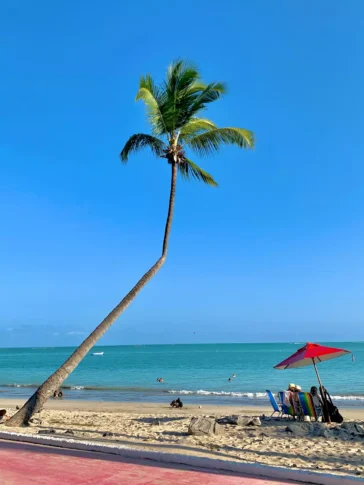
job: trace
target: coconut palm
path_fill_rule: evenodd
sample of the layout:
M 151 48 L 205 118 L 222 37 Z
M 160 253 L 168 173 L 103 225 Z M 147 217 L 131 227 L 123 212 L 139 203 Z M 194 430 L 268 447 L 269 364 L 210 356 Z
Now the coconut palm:
M 169 204 L 161 255 L 154 265 L 148 270 L 131 290 L 74 352 L 59 369 L 46 380 L 20 410 L 6 424 L 10 426 L 26 425 L 34 413 L 41 411 L 45 403 L 61 385 L 94 345 L 130 304 L 141 290 L 154 276 L 165 263 L 173 215 L 177 176 L 178 172 L 184 180 L 195 179 L 213 187 L 218 186 L 213 177 L 189 158 L 189 153 L 193 152 L 200 157 L 211 155 L 219 151 L 223 145 L 232 144 L 242 148 L 252 148 L 254 144 L 253 132 L 240 128 L 219 128 L 209 119 L 202 117 L 203 112 L 209 104 L 219 99 L 226 91 L 225 83 L 217 82 L 207 84 L 203 82 L 197 69 L 192 65 L 184 61 L 175 61 L 168 69 L 166 79 L 160 84 L 156 84 L 150 75 L 141 77 L 136 99 L 145 103 L 151 128 L 151 134 L 138 133 L 131 136 L 120 153 L 121 162 L 126 163 L 130 155 L 148 147 L 156 157 L 166 159 L 171 172 Z

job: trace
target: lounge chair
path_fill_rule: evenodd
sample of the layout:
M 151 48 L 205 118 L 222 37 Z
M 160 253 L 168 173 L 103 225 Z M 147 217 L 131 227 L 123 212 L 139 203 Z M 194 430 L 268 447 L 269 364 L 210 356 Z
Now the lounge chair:
M 299 400 L 302 410 L 303 415 L 311 418 L 315 418 L 316 422 L 318 419 L 318 414 L 315 407 L 311 394 L 308 392 L 299 392 L 298 394 Z
M 281 418 L 283 413 L 282 409 L 282 405 L 277 403 L 277 402 L 274 396 L 270 390 L 266 390 L 266 392 L 269 398 L 271 404 L 273 408 L 273 412 L 268 419 L 272 419 L 275 413 L 278 413 L 278 418 Z
M 285 392 L 290 392 L 288 391 L 280 391 L 279 394 L 281 402 L 282 408 L 282 417 L 285 416 L 289 416 L 294 417 L 296 416 L 292 401 L 293 400 L 289 399 L 289 404 L 290 402 L 289 406 L 286 399 L 285 401 Z

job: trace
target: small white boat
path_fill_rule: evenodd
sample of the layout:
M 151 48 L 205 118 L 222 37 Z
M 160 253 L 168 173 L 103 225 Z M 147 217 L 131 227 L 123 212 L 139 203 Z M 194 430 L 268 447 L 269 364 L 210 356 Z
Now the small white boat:
M 104 352 L 96 352 L 91 354 L 94 356 L 100 356 L 104 355 Z

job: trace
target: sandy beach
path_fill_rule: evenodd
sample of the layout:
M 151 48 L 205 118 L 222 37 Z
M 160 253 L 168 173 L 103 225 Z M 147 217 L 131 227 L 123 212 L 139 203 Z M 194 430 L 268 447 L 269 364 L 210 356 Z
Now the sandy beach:
M 291 420 L 269 421 L 262 419 L 262 426 L 234 426 L 222 423 L 222 434 L 210 436 L 190 436 L 187 432 L 191 417 L 202 416 L 218 419 L 233 415 L 246 416 L 270 415 L 270 407 L 206 406 L 187 405 L 181 409 L 173 409 L 166 405 L 150 403 L 125 403 L 60 400 L 48 402 L 45 409 L 36 417 L 42 421 L 37 421 L 29 427 L 22 428 L 21 432 L 35 434 L 52 429 L 57 435 L 112 444 L 127 445 L 139 448 L 182 453 L 228 460 L 237 460 L 247 462 L 314 470 L 330 470 L 337 473 L 350 473 L 354 475 L 364 475 L 364 437 L 347 434 L 337 436 L 333 434 L 329 436 L 298 436 L 285 430 L 288 424 L 292 424 Z M 342 409 L 346 422 L 364 423 L 364 409 Z M 20 401 L 1 399 L 0 408 L 7 408 L 9 416 L 14 413 L 16 405 L 22 405 Z M 18 428 L 10 428 L 0 425 L 1 430 L 20 432 Z

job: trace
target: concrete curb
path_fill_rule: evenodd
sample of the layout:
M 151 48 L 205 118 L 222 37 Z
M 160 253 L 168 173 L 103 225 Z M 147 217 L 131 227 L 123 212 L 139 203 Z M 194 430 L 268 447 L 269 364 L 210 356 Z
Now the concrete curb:
M 337 475 L 330 473 L 321 473 L 257 464 L 245 463 L 233 461 L 226 461 L 217 459 L 191 456 L 182 454 L 143 450 L 125 446 L 102 445 L 88 441 L 82 441 L 53 437 L 48 437 L 10 432 L 0 432 L 0 439 L 9 441 L 13 441 L 51 446 L 81 451 L 95 452 L 116 455 L 126 458 L 142 460 L 145 459 L 164 463 L 184 465 L 196 468 L 202 468 L 213 471 L 227 471 L 242 474 L 279 480 L 287 480 L 318 485 L 352 485 L 360 483 L 364 483 L 364 478 L 355 477 L 347 475 Z

